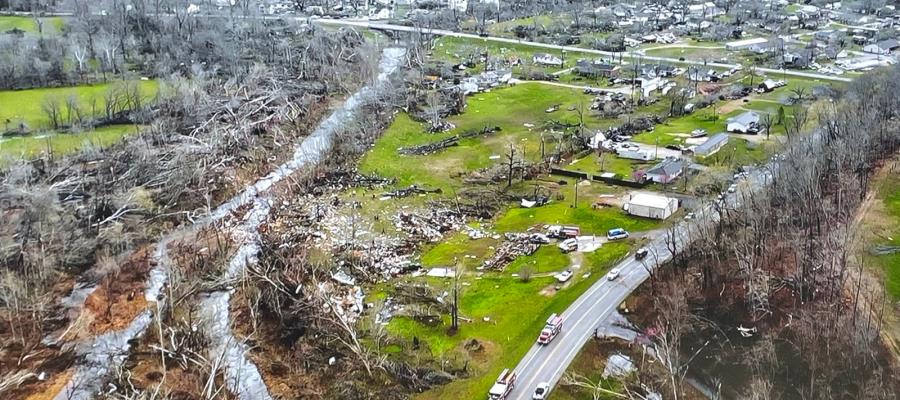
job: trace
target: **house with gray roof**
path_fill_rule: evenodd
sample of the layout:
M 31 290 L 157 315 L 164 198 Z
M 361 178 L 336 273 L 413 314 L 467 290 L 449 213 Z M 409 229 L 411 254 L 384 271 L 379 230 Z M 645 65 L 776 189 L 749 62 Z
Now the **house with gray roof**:
M 728 133 L 719 133 L 709 138 L 703 143 L 695 147 L 693 151 L 696 156 L 706 157 L 716 153 L 728 143 L 729 137 Z
M 667 184 L 678 178 L 682 173 L 684 169 L 684 163 L 681 159 L 671 158 L 666 158 L 666 159 L 649 169 L 645 175 L 647 179 L 657 183 Z

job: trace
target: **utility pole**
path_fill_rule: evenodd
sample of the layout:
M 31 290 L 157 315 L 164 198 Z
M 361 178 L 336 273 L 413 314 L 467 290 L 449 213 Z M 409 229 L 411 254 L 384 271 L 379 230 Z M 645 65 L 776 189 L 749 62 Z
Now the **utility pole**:
M 659 138 L 657 135 L 655 142 L 655 159 L 658 159 L 658 152 Z
M 577 208 L 578 194 L 578 187 L 579 179 L 577 178 L 575 179 L 574 190 L 574 197 L 573 208 Z

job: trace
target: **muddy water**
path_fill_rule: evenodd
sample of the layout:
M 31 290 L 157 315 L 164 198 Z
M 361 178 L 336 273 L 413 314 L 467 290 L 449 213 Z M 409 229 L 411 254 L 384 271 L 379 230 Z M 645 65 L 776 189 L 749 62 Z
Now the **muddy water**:
M 202 221 L 169 234 L 158 243 L 154 253 L 155 265 L 149 274 L 144 296 L 147 300 L 163 302 L 162 290 L 165 285 L 171 265 L 167 249 L 168 244 L 180 238 L 188 237 L 202 227 L 230 216 L 239 207 L 252 203 L 253 207 L 235 234 L 241 236 L 241 246 L 225 271 L 226 278 L 238 277 L 249 263 L 255 262 L 259 249 L 259 237 L 257 229 L 267 218 L 269 211 L 269 199 L 264 195 L 273 186 L 299 169 L 320 162 L 331 147 L 344 122 L 353 119 L 361 106 L 372 100 L 380 93 L 388 89 L 388 79 L 400 66 L 406 54 L 403 48 L 384 49 L 376 80 L 352 95 L 305 139 L 296 148 L 292 158 L 239 194 L 221 205 Z M 81 360 L 72 378 L 55 399 L 60 400 L 74 400 L 91 399 L 104 390 L 102 383 L 128 356 L 132 340 L 142 336 L 152 321 L 152 312 L 144 311 L 123 330 L 104 334 L 78 346 L 76 352 Z M 246 358 L 247 347 L 232 335 L 228 309 L 231 292 L 221 291 L 210 294 L 202 300 L 202 317 L 213 342 L 210 351 L 212 358 L 222 360 L 228 388 L 242 399 L 270 399 L 268 391 L 255 365 Z

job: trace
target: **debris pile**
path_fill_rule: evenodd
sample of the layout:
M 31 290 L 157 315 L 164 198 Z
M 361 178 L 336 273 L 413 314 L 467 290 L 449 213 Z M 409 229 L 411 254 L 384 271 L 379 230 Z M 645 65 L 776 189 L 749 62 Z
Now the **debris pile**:
M 458 145 L 460 138 L 459 136 L 453 136 L 434 142 L 412 147 L 398 149 L 398 153 L 405 155 L 426 155 L 438 152 L 444 149 Z
M 521 233 L 506 233 L 505 240 L 496 250 L 494 254 L 491 258 L 484 261 L 481 269 L 495 270 L 502 271 L 510 263 L 517 258 L 524 255 L 530 255 L 537 251 L 546 236 L 537 234 Z
M 443 192 L 440 188 L 436 189 L 425 189 L 421 188 L 416 185 L 408 186 L 410 187 L 394 190 L 395 191 L 387 192 L 382 194 L 382 199 L 393 198 L 403 198 L 408 197 L 415 194 L 423 194 L 434 193 L 439 194 Z
M 394 217 L 394 224 L 397 229 L 407 234 L 414 240 L 420 239 L 429 242 L 437 242 L 442 238 L 444 233 L 454 230 L 465 224 L 465 218 L 459 213 L 455 211 L 447 209 L 432 209 L 431 215 L 425 216 L 413 213 L 401 212 Z
M 331 171 L 318 175 L 311 186 L 314 195 L 320 195 L 330 191 L 341 190 L 352 188 L 373 188 L 385 186 L 392 184 L 394 180 L 386 178 L 370 175 L 364 175 L 354 171 L 337 170 L 339 171 Z
M 459 140 L 464 139 L 488 135 L 500 131 L 500 127 L 494 126 L 496 127 L 485 127 L 480 130 L 468 130 L 459 135 L 455 135 L 441 140 L 411 147 L 399 148 L 398 152 L 403 155 L 426 155 L 435 153 L 447 148 L 459 145 L 458 144 Z

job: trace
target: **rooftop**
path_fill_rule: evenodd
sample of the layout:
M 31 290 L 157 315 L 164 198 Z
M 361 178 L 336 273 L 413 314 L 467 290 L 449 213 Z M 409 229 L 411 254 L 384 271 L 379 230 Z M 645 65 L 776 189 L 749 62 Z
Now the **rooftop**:
M 637 193 L 632 195 L 628 203 L 636 205 L 654 208 L 667 208 L 672 201 L 676 201 L 676 199 L 663 196 L 646 193 Z

